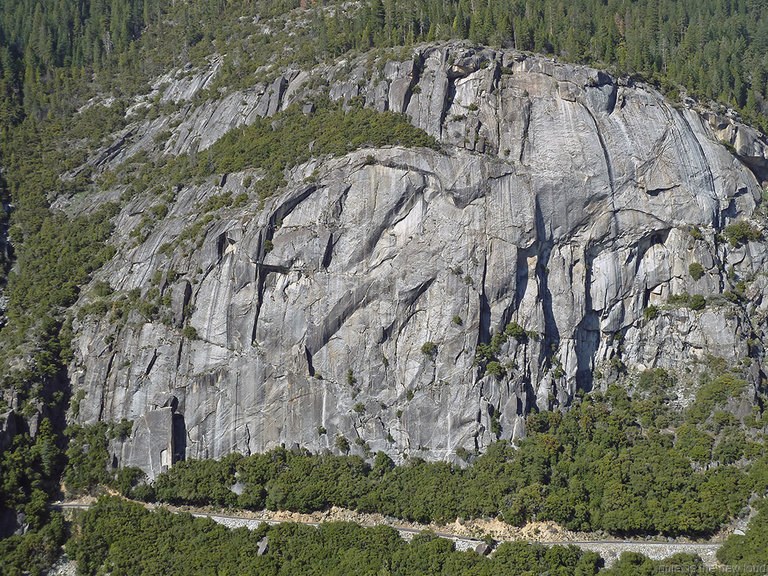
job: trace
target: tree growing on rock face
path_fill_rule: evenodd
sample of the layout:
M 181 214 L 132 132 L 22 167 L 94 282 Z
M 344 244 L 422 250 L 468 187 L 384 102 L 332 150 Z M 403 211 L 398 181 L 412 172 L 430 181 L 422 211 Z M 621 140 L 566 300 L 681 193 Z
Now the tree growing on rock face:
M 693 310 L 703 310 L 706 306 L 706 300 L 704 296 L 700 294 L 695 294 L 691 296 L 689 306 Z
M 432 359 L 437 355 L 437 345 L 431 341 L 427 341 L 422 345 L 421 350 L 422 353 L 429 358 Z
M 492 361 L 487 364 L 486 368 L 486 372 L 494 376 L 499 379 L 503 377 L 505 373 L 505 370 L 501 363 L 497 361 Z
M 730 244 L 734 247 L 738 247 L 750 242 L 759 240 L 762 236 L 761 231 L 750 223 L 746 221 L 739 221 L 725 227 L 724 233 Z
M 643 314 L 646 320 L 651 320 L 657 317 L 660 308 L 654 305 L 650 305 L 643 310 Z
M 689 265 L 689 274 L 693 279 L 693 280 L 697 281 L 702 278 L 704 274 L 704 270 L 701 264 L 697 262 L 694 262 Z
M 348 441 L 342 434 L 336 437 L 335 443 L 335 447 L 341 452 L 345 454 L 349 453 L 350 446 Z

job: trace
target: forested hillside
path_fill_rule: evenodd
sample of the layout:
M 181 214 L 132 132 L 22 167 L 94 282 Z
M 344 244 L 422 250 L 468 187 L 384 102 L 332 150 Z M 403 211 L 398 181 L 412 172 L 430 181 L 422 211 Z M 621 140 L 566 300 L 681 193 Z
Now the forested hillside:
M 0 8 L 0 121 L 7 126 L 29 115 L 39 119 L 51 112 L 66 112 L 69 98 L 83 91 L 97 74 L 99 88 L 125 94 L 169 66 L 217 52 L 227 55 L 229 76 L 222 83 L 248 82 L 248 73 L 275 56 L 306 64 L 350 51 L 461 38 L 477 43 L 552 54 L 565 60 L 609 68 L 619 74 L 637 74 L 664 85 L 672 93 L 677 83 L 699 98 L 715 100 L 742 111 L 749 120 L 763 127 L 768 69 L 768 7 L 758 0 L 638 0 L 578 0 L 571 3 L 553 0 L 492 0 L 475 2 L 436 0 L 374 0 L 354 11 L 337 2 L 215 0 L 171 3 L 167 0 L 127 0 L 70 2 L 7 0 Z M 290 34 L 295 26 L 300 34 Z
M 94 174 L 83 164 L 132 121 L 178 111 L 178 105 L 154 103 L 130 117 L 125 114 L 154 79 L 172 70 L 197 69 L 216 59 L 222 63 L 210 86 L 193 97 L 195 105 L 274 78 L 286 65 L 308 70 L 317 64 L 365 54 L 372 62 L 386 50 L 406 54 L 413 45 L 454 39 L 551 55 L 563 61 L 587 64 L 657 85 L 672 101 L 683 91 L 712 109 L 730 110 L 765 133 L 768 129 L 768 4 L 760 0 L 375 0 L 359 3 L 306 0 L 3 0 L 0 6 L 0 439 L 0 538 L 0 573 L 37 573 L 52 562 L 69 535 L 62 517 L 46 506 L 61 494 L 62 480 L 73 495 L 112 486 L 133 497 L 181 503 L 311 510 L 340 505 L 426 521 L 492 515 L 514 524 L 543 518 L 584 530 L 604 530 L 619 534 L 711 535 L 766 493 L 765 396 L 750 398 L 756 407 L 748 416 L 730 416 L 727 399 L 744 394 L 747 367 L 726 367 L 710 356 L 692 405 L 672 410 L 674 377 L 661 370 L 629 375 L 617 356 L 614 385 L 607 393 L 583 397 L 570 413 L 544 412 L 528 417 L 529 436 L 516 447 L 500 441 L 486 456 L 461 450 L 462 466 L 425 462 L 414 456 L 411 465 L 397 466 L 386 456 L 334 456 L 285 450 L 222 461 L 193 461 L 171 469 L 153 484 L 142 481 L 138 469 L 112 470 L 110 444 L 131 434 L 131 422 L 67 427 L 80 405 L 69 384 L 75 304 L 92 276 L 115 255 L 114 218 L 133 196 L 147 192 L 163 196 L 145 220 L 147 229 L 166 216 L 174 198 L 162 178 L 212 178 L 215 173 L 263 168 L 267 176 L 254 185 L 260 203 L 285 185 L 284 173 L 313 154 L 337 156 L 365 146 L 422 146 L 439 150 L 439 143 L 396 114 L 336 106 L 320 98 L 310 120 L 295 106 L 281 113 L 279 127 L 269 118 L 231 132 L 204 154 L 157 159 L 142 156 L 108 174 Z M 351 527 L 333 527 L 322 533 L 271 529 L 274 538 L 332 548 L 325 561 L 336 562 L 338 543 L 331 535 L 375 540 L 392 566 L 402 566 L 425 554 L 446 574 L 463 569 L 498 573 L 513 554 L 526 555 L 530 571 L 593 574 L 597 559 L 569 549 L 550 554 L 538 548 L 505 547 L 494 561 L 461 555 L 426 536 L 407 547 L 385 531 L 362 537 Z M 75 531 L 72 550 L 88 574 L 103 564 L 124 562 L 120 551 L 108 550 L 110 536 L 88 548 L 87 535 L 144 515 L 138 509 L 114 503 L 100 505 Z M 115 293 L 110 284 L 96 284 L 90 306 L 81 315 L 121 317 L 137 309 L 147 321 L 166 322 L 159 309 L 169 305 L 158 294 Z M 197 529 L 234 547 L 258 542 L 252 537 L 161 515 L 130 536 L 130 545 L 170 526 L 192 540 Z M 763 512 L 743 540 L 731 540 L 722 557 L 730 563 L 764 561 Z M 122 177 L 122 191 L 93 209 L 62 211 L 56 201 L 102 193 Z M 502 340 L 479 345 L 476 364 L 499 378 L 508 368 L 497 359 Z M 201 207 L 207 225 L 220 208 L 237 208 L 248 198 L 220 195 Z M 746 224 L 718 242 L 738 247 L 762 236 Z M 722 302 L 745 307 L 747 284 L 730 269 L 734 285 Z M 259 562 L 275 572 L 295 567 L 275 553 Z M 629 574 L 645 560 L 629 557 L 612 572 Z M 163 245 L 166 255 L 201 232 L 191 226 L 187 238 Z M 696 309 L 686 294 L 670 297 L 670 306 Z M 243 476 L 247 490 L 238 497 L 229 489 L 237 474 Z M 351 443 L 339 435 L 335 447 L 346 454 Z M 421 349 L 426 360 L 433 358 L 434 342 Z M 188 324 L 182 334 L 192 342 L 198 336 Z M 556 373 L 559 360 L 551 353 L 547 362 Z M 372 571 L 382 569 L 382 563 L 365 558 Z M 701 241 L 701 231 L 693 227 L 690 237 Z M 687 275 L 704 276 L 701 264 Z M 659 309 L 648 306 L 648 321 Z M 520 341 L 529 335 L 518 325 Z

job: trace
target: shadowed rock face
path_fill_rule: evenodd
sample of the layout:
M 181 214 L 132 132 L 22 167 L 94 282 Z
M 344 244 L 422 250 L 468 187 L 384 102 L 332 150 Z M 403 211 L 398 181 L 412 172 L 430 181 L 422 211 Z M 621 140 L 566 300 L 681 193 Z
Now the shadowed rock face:
M 123 459 L 156 475 L 168 461 L 161 454 L 199 458 L 264 451 L 281 443 L 334 450 L 337 436 L 345 436 L 355 452 L 384 450 L 398 460 L 406 454 L 432 459 L 453 458 L 458 448 L 481 449 L 496 438 L 522 436 L 527 411 L 568 405 L 578 388 L 605 387 L 622 364 L 633 370 L 662 367 L 681 375 L 709 353 L 735 364 L 761 348 L 766 304 L 763 300 L 765 245 L 753 242 L 737 249 L 715 239 L 716 232 L 730 222 L 752 216 L 761 191 L 754 174 L 719 143 L 726 128 L 690 109 L 675 108 L 648 87 L 622 85 L 602 72 L 514 54 L 452 46 L 418 50 L 413 61 L 387 63 L 381 72 L 346 62 L 343 80 L 329 84 L 332 98 L 361 98 L 367 106 L 405 112 L 416 125 L 440 140 L 444 151 L 395 148 L 362 150 L 337 159 L 311 161 L 290 173 L 287 189 L 260 209 L 255 205 L 226 210 L 204 228 L 197 247 L 180 245 L 169 257 L 158 252 L 199 216 L 195 205 L 220 192 L 239 194 L 255 172 L 241 173 L 181 188 L 168 215 L 139 246 L 129 247 L 128 234 L 154 199 L 135 199 L 118 216 L 116 242 L 124 246 L 98 276 L 119 290 L 143 289 L 160 270 L 159 290 L 171 301 L 166 322 L 145 323 L 135 311 L 122 327 L 93 316 L 76 325 L 76 357 L 70 369 L 74 388 L 85 390 L 78 421 L 129 418 L 136 422 L 132 439 L 123 446 Z M 311 98 L 307 73 L 293 71 L 266 86 L 182 111 L 166 154 L 208 146 L 230 128 Z M 655 318 L 644 319 L 643 310 L 681 292 L 711 296 L 731 288 L 725 272 L 732 266 L 738 278 L 750 278 L 747 306 L 661 309 Z M 94 159 L 95 166 L 109 166 L 147 147 L 170 120 L 162 118 L 133 127 L 118 147 Z M 514 321 L 531 333 L 525 339 L 506 338 L 495 355 L 504 372 L 498 377 L 475 365 L 476 348 Z M 693 261 L 702 264 L 704 276 L 695 282 L 687 270 Z M 185 322 L 196 329 L 198 339 L 185 338 L 181 328 Z M 750 154 L 765 150 L 754 134 Z M 722 119 L 741 137 L 748 130 Z M 332 79 L 333 67 L 312 72 Z M 437 346 L 431 355 L 421 350 L 428 341 Z M 760 380 L 755 362 L 753 385 Z

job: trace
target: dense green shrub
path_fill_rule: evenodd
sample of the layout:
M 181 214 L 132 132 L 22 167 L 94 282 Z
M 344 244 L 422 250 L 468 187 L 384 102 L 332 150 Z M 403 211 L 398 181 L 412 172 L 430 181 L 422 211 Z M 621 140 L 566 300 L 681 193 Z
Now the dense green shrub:
M 743 566 L 746 573 L 747 565 L 758 566 L 766 566 L 768 562 L 768 499 L 763 499 L 754 504 L 758 512 L 749 523 L 744 535 L 730 535 L 717 552 L 717 558 L 721 563 L 731 566 Z
M 314 156 L 338 156 L 359 148 L 392 145 L 438 148 L 435 139 L 411 124 L 405 115 L 388 112 L 380 112 L 355 106 L 345 110 L 340 103 L 332 103 L 325 99 L 318 99 L 314 113 L 305 115 L 297 104 L 271 118 L 258 118 L 253 124 L 232 130 L 226 134 L 198 159 L 197 174 L 228 173 L 256 167 L 266 169 L 266 175 L 254 184 L 261 198 L 269 197 L 283 182 L 283 171 Z
M 691 295 L 684 291 L 683 293 L 670 295 L 668 299 L 668 304 L 676 306 L 684 306 L 694 310 L 703 310 L 706 306 L 706 298 L 700 294 Z
M 497 361 L 492 361 L 487 364 L 486 368 L 486 372 L 500 379 L 505 374 L 505 370 L 503 366 Z
M 692 310 L 703 310 L 706 306 L 706 299 L 700 294 L 695 294 L 691 296 L 690 301 L 688 305 Z
M 51 512 L 44 524 L 22 535 L 14 535 L 0 541 L 0 574 L 8 576 L 21 576 L 25 574 L 42 574 L 55 562 L 59 555 L 61 545 L 67 540 L 67 529 L 62 515 L 57 512 Z M 44 506 L 48 503 L 43 499 Z
M 421 346 L 421 352 L 426 356 L 433 358 L 437 353 L 437 346 L 434 342 L 428 341 Z
M 123 440 L 131 434 L 132 422 L 125 419 L 118 423 L 99 422 L 90 426 L 72 425 L 64 431 L 69 440 L 66 452 L 67 461 L 62 480 L 69 494 L 81 494 L 99 485 L 114 485 L 117 476 L 120 480 L 120 486 L 125 487 L 129 490 L 133 485 L 133 480 L 139 480 L 136 471 L 132 471 L 118 473 L 113 469 L 109 451 L 109 441 L 113 439 Z
M 732 246 L 737 247 L 750 242 L 759 240 L 762 236 L 761 231 L 750 223 L 746 221 L 739 221 L 725 227 L 724 232 L 727 239 Z
M 658 306 L 652 305 L 648 305 L 643 311 L 643 315 L 646 320 L 651 320 L 657 317 L 659 310 Z
M 704 274 L 704 270 L 701 264 L 697 263 L 698 262 L 694 262 L 689 265 L 689 274 L 693 279 L 693 280 L 697 281 L 702 278 Z
M 516 322 L 512 321 L 505 326 L 504 334 L 509 337 L 513 338 L 519 342 L 527 342 L 528 336 L 525 330 L 521 325 Z
M 230 489 L 235 483 L 235 472 L 237 463 L 241 457 L 237 454 L 231 454 L 220 461 L 210 460 L 199 461 L 192 459 L 176 463 L 165 473 L 161 475 L 154 484 L 155 494 L 158 499 L 175 504 L 183 503 L 196 505 L 213 504 L 220 506 L 228 506 L 235 505 L 237 501 L 237 495 Z
M 724 374 L 709 382 L 703 383 L 696 392 L 695 402 L 688 409 L 685 416 L 694 423 L 698 423 L 709 417 L 713 410 L 717 407 L 721 407 L 731 398 L 740 395 L 747 385 L 745 381 L 728 374 Z
M 691 237 L 695 239 L 696 240 L 702 240 L 703 238 L 703 234 L 698 226 L 693 226 L 690 230 Z

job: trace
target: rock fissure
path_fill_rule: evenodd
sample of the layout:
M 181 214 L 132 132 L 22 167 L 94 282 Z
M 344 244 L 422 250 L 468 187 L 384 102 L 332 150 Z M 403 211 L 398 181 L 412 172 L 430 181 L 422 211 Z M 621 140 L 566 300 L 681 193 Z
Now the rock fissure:
M 172 269 L 187 280 L 170 282 L 172 323 L 146 322 L 133 312 L 122 325 L 89 315 L 74 321 L 73 393 L 86 392 L 76 422 L 130 418 L 138 423 L 123 452 L 154 477 L 164 464 L 160 454 L 173 442 L 173 458 L 221 457 L 232 450 L 262 452 L 284 443 L 301 443 L 311 450 L 335 449 L 317 428 L 352 438 L 358 429 L 349 412 L 361 401 L 369 418 L 358 434 L 371 451 L 385 450 L 399 463 L 408 447 L 428 446 L 432 455 L 451 458 L 457 449 L 481 450 L 493 439 L 491 417 L 498 417 L 502 439 L 522 435 L 529 409 L 567 406 L 578 389 L 604 388 L 616 377 L 612 358 L 630 370 L 660 367 L 694 379 L 703 350 L 735 364 L 763 359 L 765 298 L 768 250 L 760 240 L 736 250 L 717 239 L 725 224 L 744 220 L 762 226 L 754 216 L 762 192 L 753 172 L 717 142 L 729 141 L 744 159 L 762 149 L 759 138 L 730 119 L 713 120 L 687 107 L 679 112 L 651 87 L 621 85 L 601 72 L 539 58 L 454 44 L 438 48 L 418 47 L 413 59 L 385 63 L 383 88 L 377 75 L 361 74 L 352 91 L 343 76 L 330 80 L 329 92 L 338 99 L 357 97 L 367 108 L 405 112 L 415 126 L 440 139 L 441 150 L 389 147 L 360 149 L 337 159 L 315 159 L 285 172 L 286 186 L 262 202 L 243 185 L 244 173 L 183 188 L 147 237 L 126 255 L 120 251 L 93 278 L 128 290 Z M 228 130 L 295 102 L 319 102 L 310 79 L 330 76 L 331 68 L 320 66 L 297 85 L 295 72 L 284 72 L 269 89 L 257 88 L 194 104 L 178 124 L 139 120 L 97 155 L 99 172 L 151 147 L 157 129 L 169 129 L 176 141 L 168 155 L 209 147 Z M 222 208 L 199 233 L 199 247 L 172 244 L 169 258 L 156 256 L 159 242 L 178 239 L 210 196 L 224 192 L 247 195 L 246 206 Z M 476 352 L 513 320 L 525 330 L 527 341 L 501 343 L 492 375 L 474 365 Z M 670 295 L 688 293 L 715 302 L 696 312 L 667 305 Z M 171 393 L 179 398 L 178 417 L 148 407 L 146 400 Z M 157 198 L 137 195 L 117 218 L 128 222 L 129 213 L 148 213 Z M 737 306 L 721 295 L 733 285 L 729 267 L 738 280 L 749 280 Z M 389 441 L 383 422 L 392 422 L 395 396 L 405 410 Z M 420 349 L 429 340 L 438 352 L 430 361 Z M 706 271 L 698 281 L 688 273 L 693 262 Z M 345 384 L 351 371 L 356 397 Z M 364 456 L 363 448 L 355 443 L 349 452 Z M 350 74 L 365 64 L 350 60 Z M 78 305 L 89 303 L 87 286 Z M 136 368 L 115 370 L 116 361 Z M 755 370 L 749 386 L 761 385 Z M 643 314 L 652 305 L 657 316 Z

